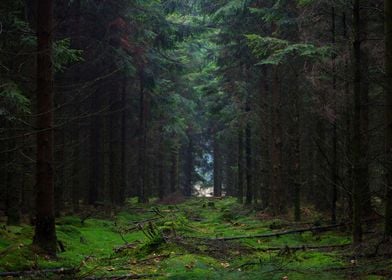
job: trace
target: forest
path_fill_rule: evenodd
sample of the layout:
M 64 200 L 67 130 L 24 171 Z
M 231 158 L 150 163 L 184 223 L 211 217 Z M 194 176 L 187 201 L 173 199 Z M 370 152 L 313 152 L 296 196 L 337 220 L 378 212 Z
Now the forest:
M 0 279 L 79 279 L 102 280 L 147 279 L 298 279 L 392 279 L 392 0 L 0 0 Z

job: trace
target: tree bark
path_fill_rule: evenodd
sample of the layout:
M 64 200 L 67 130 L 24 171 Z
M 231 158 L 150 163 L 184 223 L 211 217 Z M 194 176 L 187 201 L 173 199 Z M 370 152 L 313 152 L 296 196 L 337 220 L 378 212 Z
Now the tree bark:
M 354 0 L 353 17 L 354 40 L 353 45 L 353 54 L 354 96 L 354 113 L 353 124 L 354 132 L 352 144 L 353 146 L 353 172 L 354 178 L 352 194 L 353 198 L 353 240 L 355 244 L 362 242 L 362 227 L 361 223 L 362 213 L 362 194 L 363 188 L 362 183 L 362 174 L 361 153 L 366 151 L 362 151 L 361 146 L 362 142 L 361 135 L 361 70 L 361 33 L 360 0 Z
M 295 101 L 294 104 L 294 138 L 293 136 L 294 148 L 293 173 L 294 181 L 293 179 L 294 189 L 294 217 L 295 221 L 301 221 L 301 187 L 302 183 L 301 166 L 301 123 L 300 117 L 301 103 L 301 96 L 299 91 L 298 82 L 298 76 L 296 75 L 294 83 L 295 83 L 295 87 L 296 91 L 294 94 Z
M 384 3 L 385 14 L 384 18 L 385 24 L 385 61 L 386 83 L 385 87 L 386 101 L 386 169 L 387 174 L 386 183 L 386 190 L 385 223 L 385 235 L 391 237 L 392 235 L 392 2 L 389 0 L 385 0 Z
M 147 109 L 148 111 L 147 104 L 147 97 L 145 92 L 144 83 L 144 75 L 143 70 L 141 70 L 140 77 L 140 88 L 139 95 L 140 93 L 139 100 L 140 104 L 139 121 L 139 158 L 138 162 L 139 172 L 139 179 L 137 193 L 139 203 L 144 203 L 148 202 L 147 194 L 146 193 L 146 189 L 148 184 L 147 163 Z
M 102 147 L 101 143 L 102 139 L 102 134 L 101 129 L 103 125 L 102 118 L 103 117 L 99 115 L 99 111 L 101 107 L 100 104 L 102 98 L 101 93 L 102 93 L 98 88 L 95 94 L 91 98 L 91 113 L 96 115 L 91 117 L 90 126 L 90 163 L 89 186 L 89 195 L 88 200 L 90 205 L 94 205 L 98 201 L 99 193 L 102 189 L 104 176 L 103 167 L 103 162 Z
M 37 58 L 37 130 L 37 153 L 36 188 L 36 220 L 35 233 L 33 243 L 38 246 L 51 255 L 56 255 L 56 247 L 57 243 L 55 227 L 54 206 L 53 149 L 53 51 L 53 15 L 54 1 L 50 0 L 40 0 L 37 6 L 37 37 L 38 41 Z
M 253 170 L 252 169 L 252 157 L 251 136 L 251 132 L 252 134 L 250 120 L 248 119 L 245 130 L 245 142 L 246 164 L 246 196 L 245 203 L 247 204 L 251 204 L 254 196 L 253 184 L 252 179 L 253 179 L 252 174 Z M 245 110 L 249 119 L 250 109 L 250 103 L 249 96 L 246 98 L 248 98 Z
M 237 181 L 238 186 L 237 187 L 237 195 L 238 201 L 239 203 L 243 203 L 244 189 L 244 174 L 243 169 L 244 162 L 243 157 L 244 159 L 243 138 L 243 129 L 240 125 L 238 133 L 238 149 L 237 176 L 238 176 Z
M 337 145 L 338 141 L 337 136 L 338 138 L 337 131 L 337 107 L 336 84 L 336 56 L 334 53 L 332 56 L 332 80 L 333 102 L 333 109 L 335 114 L 332 125 L 332 155 L 331 178 L 332 187 L 331 198 L 331 219 L 332 223 L 336 223 L 336 210 L 337 196 L 338 174 Z M 336 18 L 335 7 L 331 7 L 331 21 L 332 21 L 331 25 L 332 45 L 335 46 L 336 40 Z
M 178 189 L 179 176 L 178 171 L 179 159 L 178 144 L 176 139 L 174 144 L 173 142 L 173 146 L 171 149 L 171 158 L 170 177 L 170 191 L 171 193 L 175 193 Z
M 184 196 L 189 197 L 192 195 L 192 187 L 194 166 L 193 159 L 193 139 L 191 133 L 192 132 L 188 132 L 188 145 L 186 153 L 186 163 L 185 177 Z
M 278 75 L 276 66 L 273 73 L 272 82 L 272 116 L 271 120 L 272 124 L 272 137 L 271 160 L 272 169 L 271 174 L 271 204 L 274 214 L 280 214 L 284 209 L 283 201 L 282 184 L 282 138 L 281 115 L 281 109 L 280 111 L 281 104 L 279 84 Z
M 64 176 L 65 170 L 65 148 L 66 144 L 65 135 L 65 127 L 55 130 L 54 135 L 54 145 L 55 167 L 55 217 L 61 217 L 61 212 L 64 208 L 64 197 L 63 199 L 64 194 L 65 182 Z M 60 99 L 63 103 L 65 101 L 60 98 Z M 62 114 L 60 112 L 60 120 Z
M 372 211 L 372 206 L 369 176 L 369 167 L 370 157 L 369 142 L 370 138 L 369 131 L 369 91 L 370 87 L 369 68 L 369 50 L 366 44 L 368 36 L 368 19 L 367 7 L 364 6 L 366 2 L 360 2 L 361 5 L 360 10 L 360 22 L 361 60 L 361 107 L 360 111 L 361 115 L 361 157 L 361 186 L 362 184 L 361 196 L 362 210 L 363 216 L 369 216 Z
M 110 92 L 109 96 L 109 105 L 110 109 L 109 116 L 109 126 L 108 128 L 109 132 L 108 137 L 109 135 L 109 150 L 108 183 L 108 192 L 106 196 L 108 204 L 112 206 L 116 204 L 116 198 L 118 190 L 119 183 L 118 181 L 117 172 L 120 167 L 118 165 L 119 158 L 118 157 L 118 149 L 119 145 L 117 136 L 118 136 L 117 130 L 119 130 L 118 125 L 117 119 L 119 115 L 118 110 L 118 91 L 114 88 L 113 92 Z M 118 86 L 115 81 L 114 85 Z
M 234 145 L 236 144 L 232 136 L 233 135 L 231 135 L 226 146 L 225 147 L 226 154 L 225 169 L 225 195 L 228 196 L 236 196 L 235 190 L 236 178 L 235 172 L 233 172 L 233 168 L 235 167 L 237 159 L 237 155 L 235 151 L 236 146 Z
M 80 166 L 81 168 L 80 159 L 80 125 L 77 120 L 72 127 L 72 185 L 71 190 L 72 204 L 73 212 L 79 212 L 80 184 Z M 75 20 L 75 27 L 74 25 L 75 38 L 73 42 L 73 47 L 76 49 L 82 49 L 81 38 L 81 0 L 77 0 L 74 2 Z M 80 76 L 81 73 L 79 64 L 77 65 L 75 70 L 75 74 L 73 80 L 78 85 L 81 79 Z M 75 108 L 73 113 L 78 117 L 80 113 L 79 92 L 77 92 L 74 100 L 78 103 Z
M 214 190 L 213 188 L 214 197 L 218 197 L 222 196 L 222 171 L 221 160 L 222 162 L 219 139 L 218 141 L 216 134 L 215 136 L 214 134 L 213 143 L 213 170 Z
M 161 137 L 159 145 L 158 156 L 158 196 L 161 200 L 164 198 L 166 190 L 165 185 L 166 187 L 165 180 L 165 167 L 166 167 L 165 163 L 165 159 L 166 151 L 163 139 L 163 137 Z
M 121 154 L 120 165 L 121 163 L 120 170 L 120 181 L 119 192 L 117 196 L 117 203 L 123 206 L 125 199 L 125 195 L 128 189 L 128 163 L 127 156 L 128 152 L 127 121 L 127 117 L 129 113 L 127 106 L 127 80 L 128 79 L 124 78 L 121 99 L 121 103 L 123 107 L 121 117 Z
M 347 208 L 347 216 L 352 218 L 353 203 L 352 200 L 353 178 L 353 169 L 352 165 L 353 159 L 352 138 L 353 132 L 352 125 L 353 113 L 351 93 L 351 89 L 350 88 L 351 82 L 349 79 L 345 79 L 344 84 L 345 104 L 346 112 L 345 129 L 346 130 L 345 137 L 345 154 L 346 152 L 345 165 L 347 166 L 346 170 L 345 179 L 345 198 L 347 201 L 346 210 Z M 346 12 L 342 12 L 343 37 L 346 42 L 349 42 L 348 38 L 347 17 Z M 349 61 L 346 55 L 344 59 L 344 72 L 346 76 L 350 76 Z M 351 49 L 351 45 L 347 43 L 346 48 L 348 53 L 349 53 Z

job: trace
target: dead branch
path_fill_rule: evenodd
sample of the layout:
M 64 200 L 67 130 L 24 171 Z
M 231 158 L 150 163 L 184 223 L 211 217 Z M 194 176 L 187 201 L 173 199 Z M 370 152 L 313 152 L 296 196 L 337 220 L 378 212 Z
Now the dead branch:
M 115 253 L 120 253 L 128 249 L 133 249 L 137 247 L 135 243 L 129 243 L 122 246 L 118 247 L 117 247 L 113 249 Z
M 243 239 L 262 238 L 278 237 L 280 236 L 299 233 L 309 232 L 322 232 L 342 227 L 349 225 L 351 223 L 339 223 L 341 224 L 330 225 L 326 226 L 312 227 L 294 230 L 289 230 L 281 232 L 275 233 L 260 234 L 252 235 L 244 235 L 240 236 L 224 237 L 211 238 L 209 239 L 216 240 L 226 241 L 233 240 Z
M 338 249 L 342 249 L 348 247 L 352 245 L 351 243 L 347 244 L 327 245 L 316 246 L 312 245 L 306 245 L 290 247 L 289 246 L 281 247 L 273 247 L 261 248 L 257 248 L 256 250 L 265 252 L 272 251 L 279 251 L 286 250 L 293 251 L 304 250 L 302 251 L 311 250 L 319 250 Z

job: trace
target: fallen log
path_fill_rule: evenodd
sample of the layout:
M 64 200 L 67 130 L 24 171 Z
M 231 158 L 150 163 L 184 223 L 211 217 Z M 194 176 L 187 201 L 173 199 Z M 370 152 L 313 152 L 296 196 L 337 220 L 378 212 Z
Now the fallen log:
M 313 246 L 315 245 L 307 245 L 288 247 L 290 246 L 280 247 L 276 247 L 258 248 L 255 250 L 260 251 L 267 252 L 270 251 L 280 251 L 284 250 L 293 251 L 304 250 L 302 251 L 311 250 L 316 250 L 335 249 L 340 249 L 348 247 L 352 245 L 351 243 L 347 244 L 327 245 Z
M 264 238 L 277 237 L 285 235 L 300 233 L 309 232 L 307 231 L 316 232 L 321 232 L 326 231 L 337 228 L 349 225 L 351 223 L 342 223 L 338 224 L 325 226 L 313 227 L 305 228 L 294 230 L 290 230 L 274 233 L 261 234 L 251 235 L 233 236 L 229 237 L 221 237 L 211 238 L 211 240 L 216 240 L 225 241 L 243 239 Z
M 13 277 L 32 276 L 38 275 L 53 274 L 63 274 L 61 275 L 70 274 L 75 274 L 77 271 L 77 269 L 71 268 L 59 268 L 55 269 L 47 269 L 39 270 L 21 271 L 1 272 L 0 273 L 0 277 Z

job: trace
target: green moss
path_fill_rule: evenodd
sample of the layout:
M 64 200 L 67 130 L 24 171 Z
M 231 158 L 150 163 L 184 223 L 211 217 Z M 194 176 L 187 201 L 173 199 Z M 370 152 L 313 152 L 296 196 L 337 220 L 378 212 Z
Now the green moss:
M 29 246 L 24 246 L 19 245 L 16 245 L 9 249 L 9 253 L 4 255 L 0 260 L 0 271 L 26 270 L 31 269 L 37 266 L 40 257 L 36 256 Z
M 93 271 L 95 275 L 112 275 L 132 273 L 160 273 L 162 279 L 280 279 L 285 275 L 291 279 L 313 279 L 324 280 L 345 279 L 345 275 L 338 269 L 350 265 L 347 259 L 341 259 L 338 253 L 309 251 L 267 252 L 258 249 L 288 246 L 346 244 L 351 242 L 350 233 L 336 232 L 291 234 L 278 237 L 245 239 L 219 244 L 213 244 L 190 239 L 181 240 L 183 236 L 209 238 L 219 236 L 231 236 L 261 234 L 275 232 L 295 227 L 292 222 L 283 219 L 267 220 L 260 220 L 253 208 L 246 208 L 236 202 L 234 198 L 220 199 L 195 198 L 178 205 L 164 206 L 153 203 L 148 205 L 134 204 L 116 214 L 112 220 L 106 219 L 89 218 L 82 224 L 79 217 L 72 216 L 60 218 L 57 222 L 57 236 L 67 251 L 58 254 L 58 259 L 52 260 L 42 256 L 38 256 L 30 245 L 33 235 L 33 227 L 26 225 L 19 227 L 8 227 L 0 224 L 0 255 L 0 271 L 6 271 L 38 268 L 79 267 L 83 262 L 81 274 Z M 154 231 L 153 235 L 146 234 L 139 230 L 126 231 L 140 221 L 159 217 L 150 223 Z M 380 268 L 379 261 L 377 265 L 364 265 L 365 269 L 356 271 L 363 274 L 363 279 L 383 279 L 371 273 Z M 113 249 L 123 246 L 125 242 L 131 243 L 130 247 L 116 254 Z M 391 261 L 386 259 L 383 268 L 392 267 Z M 170 242 L 171 238 L 178 238 L 178 242 Z M 214 206 L 208 207 L 210 201 Z

